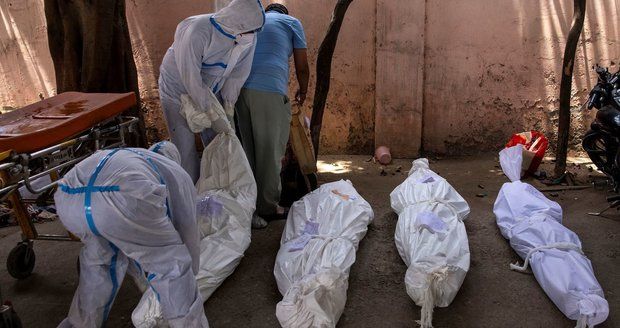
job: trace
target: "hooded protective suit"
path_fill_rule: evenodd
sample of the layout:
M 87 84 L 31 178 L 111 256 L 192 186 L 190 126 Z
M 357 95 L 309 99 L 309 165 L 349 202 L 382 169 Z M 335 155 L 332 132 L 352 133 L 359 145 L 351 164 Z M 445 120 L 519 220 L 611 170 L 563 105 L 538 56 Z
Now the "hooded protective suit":
M 178 163 L 160 154 L 142 149 L 127 148 L 99 151 L 78 164 L 61 179 L 55 197 L 58 214 L 65 227 L 81 239 L 84 245 L 80 255 L 80 273 L 79 283 L 68 316 L 58 327 L 100 327 L 104 325 L 115 297 L 124 277 L 129 264 L 138 268 L 161 303 L 164 316 L 171 327 L 209 327 L 195 279 L 199 263 L 199 239 L 195 205 L 196 191 L 190 178 L 180 167 Z M 155 146 L 159 152 L 178 159 L 178 152 L 172 143 L 162 143 Z
M 199 175 L 200 154 L 196 151 L 194 135 L 189 129 L 186 119 L 180 115 L 181 95 L 187 94 L 201 111 L 208 111 L 213 103 L 213 98 L 208 97 L 206 90 L 211 90 L 222 103 L 230 121 L 234 114 L 234 107 L 242 86 L 250 73 L 256 41 L 254 31 L 262 27 L 264 23 L 264 12 L 259 0 L 234 0 L 229 5 L 215 13 L 189 17 L 179 24 L 175 33 L 174 42 L 167 52 L 160 67 L 159 88 L 161 103 L 172 141 L 178 148 L 181 155 L 183 167 L 195 182 Z M 208 139 L 207 135 L 203 132 L 203 139 Z
M 181 156 L 178 150 L 174 144 L 172 144 L 168 141 L 162 141 L 152 145 L 148 150 L 161 155 L 162 155 L 172 160 L 180 165 L 181 161 Z

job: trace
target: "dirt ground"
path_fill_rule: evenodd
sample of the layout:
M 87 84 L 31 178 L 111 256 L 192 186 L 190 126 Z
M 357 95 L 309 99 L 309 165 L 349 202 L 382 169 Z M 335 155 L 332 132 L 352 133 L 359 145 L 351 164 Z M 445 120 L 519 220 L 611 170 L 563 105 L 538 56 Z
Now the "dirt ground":
M 573 327 L 576 322 L 566 319 L 544 293 L 532 275 L 509 271 L 509 263 L 519 260 L 496 226 L 492 208 L 497 192 L 506 179 L 497 166 L 497 157 L 492 155 L 431 160 L 431 168 L 448 179 L 470 204 L 472 213 L 465 222 L 471 250 L 471 268 L 457 297 L 449 307 L 435 310 L 434 327 Z M 386 168 L 387 175 L 381 175 L 377 165 L 360 156 L 324 156 L 320 164 L 322 182 L 349 179 L 365 199 L 373 206 L 375 218 L 360 246 L 350 277 L 347 304 L 337 327 L 415 327 L 415 322 L 420 316 L 420 310 L 406 294 L 404 283 L 406 267 L 398 255 L 393 238 L 397 217 L 389 205 L 389 194 L 406 176 L 411 161 L 399 160 Z M 279 327 L 274 308 L 281 298 L 272 272 L 284 221 L 275 221 L 265 230 L 253 231 L 252 243 L 240 265 L 206 303 L 206 312 L 212 327 Z M 0 284 L 4 298 L 12 301 L 26 327 L 55 327 L 67 313 L 77 281 L 76 262 L 80 243 L 35 242 L 37 262 L 34 274 L 26 280 L 16 281 L 4 270 L 0 270 Z M 578 191 L 562 191 L 548 196 L 561 203 L 564 210 L 564 224 L 579 235 L 585 253 L 590 259 L 610 306 L 610 315 L 607 321 L 598 327 L 620 327 L 620 214 L 614 210 L 605 217 L 590 217 L 586 213 L 604 208 L 607 191 L 591 188 Z M 108 327 L 131 327 L 130 316 L 141 295 L 127 278 L 113 306 Z M 0 228 L 1 263 L 5 262 L 7 254 L 19 239 L 18 228 Z M 63 229 L 58 222 L 37 225 L 42 232 L 57 231 Z M 402 166 L 402 172 L 396 172 L 397 166 Z

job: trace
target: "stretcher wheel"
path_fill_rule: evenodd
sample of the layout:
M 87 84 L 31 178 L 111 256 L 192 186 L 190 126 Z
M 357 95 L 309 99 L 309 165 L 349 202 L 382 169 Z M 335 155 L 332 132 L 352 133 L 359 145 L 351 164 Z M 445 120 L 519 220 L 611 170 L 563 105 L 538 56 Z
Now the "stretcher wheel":
M 33 249 L 31 245 L 27 242 L 21 242 L 12 249 L 8 256 L 7 261 L 7 270 L 11 276 L 17 279 L 24 279 L 28 277 L 32 274 L 34 268 L 35 262 L 35 254 Z

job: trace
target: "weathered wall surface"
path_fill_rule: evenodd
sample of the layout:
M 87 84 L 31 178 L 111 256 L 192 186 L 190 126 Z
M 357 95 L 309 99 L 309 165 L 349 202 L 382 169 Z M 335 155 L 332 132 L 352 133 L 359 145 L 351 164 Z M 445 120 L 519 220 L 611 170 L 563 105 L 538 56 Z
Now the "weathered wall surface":
M 177 24 L 185 18 L 194 15 L 213 12 L 213 1 L 177 0 L 173 1 L 165 0 L 126 0 L 127 18 L 130 29 L 133 50 L 139 77 L 139 84 L 143 109 L 147 111 L 146 120 L 149 140 L 161 140 L 168 136 L 159 101 L 158 87 L 159 67 L 166 52 L 172 43 Z
M 323 152 L 337 153 L 360 152 L 371 152 L 374 146 L 374 60 L 374 22 L 375 0 L 356 0 L 351 6 L 342 28 L 337 48 L 334 54 L 331 87 L 326 107 L 321 142 Z M 165 138 L 166 132 L 158 101 L 157 80 L 159 73 L 159 66 L 167 49 L 172 42 L 176 25 L 184 18 L 192 15 L 214 11 L 216 5 L 226 4 L 227 0 L 220 0 L 221 4 L 205 1 L 195 1 L 187 0 L 174 2 L 163 0 L 127 0 L 128 18 L 140 81 L 141 96 L 148 114 L 149 137 L 156 139 Z M 291 14 L 299 19 L 304 26 L 309 47 L 308 52 L 311 68 L 311 80 L 308 97 L 303 111 L 310 117 L 316 71 L 315 67 L 317 51 L 329 23 L 334 1 L 327 0 L 308 1 L 279 1 L 287 6 Z M 292 99 L 297 87 L 294 73 L 291 77 L 290 95 Z M 262 0 L 264 7 L 272 2 Z
M 389 145 L 393 157 L 415 157 L 421 148 L 423 116 L 424 48 L 425 0 L 377 0 L 376 78 L 376 91 L 375 140 L 376 145 Z
M 500 1 L 486 0 L 354 0 L 348 11 L 334 56 L 330 94 L 328 98 L 321 141 L 323 153 L 370 153 L 376 143 L 391 146 L 395 156 L 415 156 L 419 150 L 442 153 L 468 153 L 492 149 L 502 144 L 511 133 L 531 128 L 540 129 L 551 137 L 555 137 L 561 64 L 565 40 L 572 16 L 572 0 L 531 1 L 509 0 Z M 0 0 L 0 106 L 18 107 L 55 93 L 54 72 L 48 48 L 42 0 Z M 157 81 L 161 61 L 172 40 L 176 24 L 186 16 L 213 11 L 213 1 L 177 0 L 125 0 L 144 105 L 149 114 L 150 137 L 157 139 L 167 136 L 158 102 Z M 618 69 L 620 26 L 620 0 L 591 0 L 588 4 L 584 33 L 579 45 L 573 92 L 573 146 L 577 146 L 579 138 L 588 125 L 592 115 L 578 109 L 596 79 L 589 67 L 598 62 Z M 312 76 L 308 99 L 304 109 L 308 114 L 312 101 L 317 50 L 328 25 L 335 0 L 277 0 L 288 6 L 292 14 L 301 20 L 307 32 Z M 297 88 L 293 82 L 291 96 Z
M 39 100 L 39 96 L 48 97 L 55 94 L 55 78 L 53 65 L 49 52 L 43 0 L 0 0 L 0 14 L 3 24 L 0 28 L 0 106 L 20 107 L 32 102 Z M 174 1 L 160 0 L 126 0 L 127 13 L 135 59 L 139 75 L 139 83 L 144 109 L 148 111 L 147 122 L 150 137 L 156 139 L 164 138 L 167 134 L 159 106 L 157 80 L 159 73 L 159 66 L 165 52 L 172 42 L 176 25 L 183 19 L 188 16 L 212 11 L 213 3 L 209 1 L 179 0 Z
M 371 153 L 374 147 L 375 83 L 375 0 L 354 0 L 350 6 L 342 26 L 332 62 L 332 74 L 330 91 L 327 101 L 321 136 L 321 153 Z M 331 0 L 318 0 L 310 1 L 289 0 L 285 1 L 263 1 L 264 5 L 273 2 L 284 3 L 289 10 L 290 14 L 298 18 L 304 26 L 308 43 L 308 55 L 311 73 L 308 98 L 304 107 L 305 113 L 310 117 L 316 74 L 315 66 L 317 53 L 330 21 L 335 1 Z M 295 82 L 289 89 L 292 97 L 297 87 Z M 292 74 L 291 81 L 296 81 Z
M 554 140 L 557 132 L 558 100 L 561 68 L 566 36 L 570 28 L 573 2 L 568 0 L 540 1 L 512 1 L 478 0 L 474 1 L 445 0 L 441 1 L 427 1 L 426 49 L 424 95 L 424 149 L 433 152 L 459 153 L 493 149 L 505 142 L 511 133 L 533 128 L 541 130 Z M 618 69 L 620 26 L 619 13 L 620 1 L 610 0 L 588 0 L 587 15 L 577 54 L 573 86 L 573 124 L 571 145 L 577 146 L 584 130 L 589 126 L 590 116 L 579 108 L 596 80 L 590 67 L 596 63 L 611 65 L 614 71 Z
M 49 52 L 46 25 L 43 9 L 43 2 L 39 0 L 0 0 L 0 18 L 2 22 L 0 26 L 0 106 L 20 107 L 28 103 L 38 101 L 40 96 L 47 97 L 55 93 L 55 78 L 53 66 Z

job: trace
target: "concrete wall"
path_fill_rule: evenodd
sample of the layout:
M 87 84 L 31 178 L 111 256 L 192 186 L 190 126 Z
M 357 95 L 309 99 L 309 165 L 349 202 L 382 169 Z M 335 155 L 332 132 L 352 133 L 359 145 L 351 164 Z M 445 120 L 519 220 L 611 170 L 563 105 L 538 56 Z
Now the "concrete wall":
M 321 139 L 323 153 L 371 153 L 375 144 L 387 144 L 396 156 L 416 156 L 420 150 L 443 153 L 468 153 L 498 148 L 512 132 L 536 128 L 555 138 L 561 62 L 564 45 L 572 14 L 572 0 L 531 1 L 508 0 L 355 0 L 351 5 L 341 31 L 333 62 L 332 78 Z M 20 106 L 54 94 L 54 72 L 48 49 L 42 0 L 0 0 L 0 98 L 0 106 Z M 213 1 L 177 0 L 127 0 L 128 17 L 144 105 L 148 111 L 149 135 L 157 140 L 166 134 L 158 103 L 157 78 L 162 57 L 171 42 L 176 24 L 185 17 L 214 10 Z M 617 68 L 620 52 L 617 41 L 620 36 L 620 0 L 590 0 L 584 32 L 579 45 L 573 96 L 573 146 L 587 126 L 591 116 L 578 109 L 595 79 L 589 67 L 597 62 Z M 309 98 L 304 109 L 308 114 L 312 99 L 316 53 L 328 25 L 335 0 L 278 0 L 289 7 L 291 13 L 302 21 L 307 34 L 312 75 Z M 293 82 L 291 93 L 297 88 Z
M 321 138 L 321 151 L 325 153 L 370 153 L 374 150 L 375 81 L 375 0 L 354 0 L 349 8 L 341 29 L 337 46 L 333 57 L 331 85 L 324 116 Z M 305 29 L 308 45 L 308 55 L 311 71 L 309 91 L 305 106 L 305 113 L 310 117 L 316 74 L 315 66 L 317 53 L 330 21 L 335 1 L 327 0 L 302 1 L 297 0 L 264 1 L 262 3 L 277 2 L 286 4 L 290 14 L 300 19 Z M 291 97 L 297 88 L 296 82 L 290 86 Z M 291 74 L 291 82 L 296 80 Z
M 505 142 L 511 133 L 532 128 L 541 130 L 552 138 L 556 138 L 560 76 L 565 40 L 571 24 L 573 1 L 551 1 L 443 0 L 439 1 L 427 1 L 426 49 L 424 95 L 424 149 L 435 152 L 458 153 L 492 149 Z M 596 79 L 590 67 L 596 63 L 611 65 L 614 71 L 618 69 L 620 26 L 620 1 L 608 0 L 588 0 L 587 15 L 575 65 L 573 89 L 573 126 L 571 144 L 576 147 L 584 130 L 589 126 L 590 116 L 579 109 Z
M 47 42 L 47 35 L 45 18 L 43 12 L 43 2 L 34 0 L 0 0 L 0 18 L 2 23 L 0 27 L 0 106 L 19 107 L 40 100 L 40 95 L 46 98 L 55 93 L 55 76 Z
M 413 157 L 417 155 L 420 149 L 422 140 L 424 75 L 425 5 L 425 0 L 415 0 L 403 1 L 399 4 L 393 5 L 393 0 L 377 0 L 376 10 L 377 20 L 376 30 L 377 34 L 376 45 L 377 58 L 376 63 L 376 85 L 375 144 L 389 146 L 394 157 Z
M 147 112 L 146 124 L 149 140 L 162 140 L 168 136 L 159 101 L 158 86 L 159 67 L 166 52 L 172 43 L 177 24 L 186 17 L 203 13 L 213 12 L 214 1 L 178 0 L 173 1 L 167 0 L 126 0 L 127 18 L 130 29 L 133 50 L 139 77 L 139 86 L 144 108 Z

